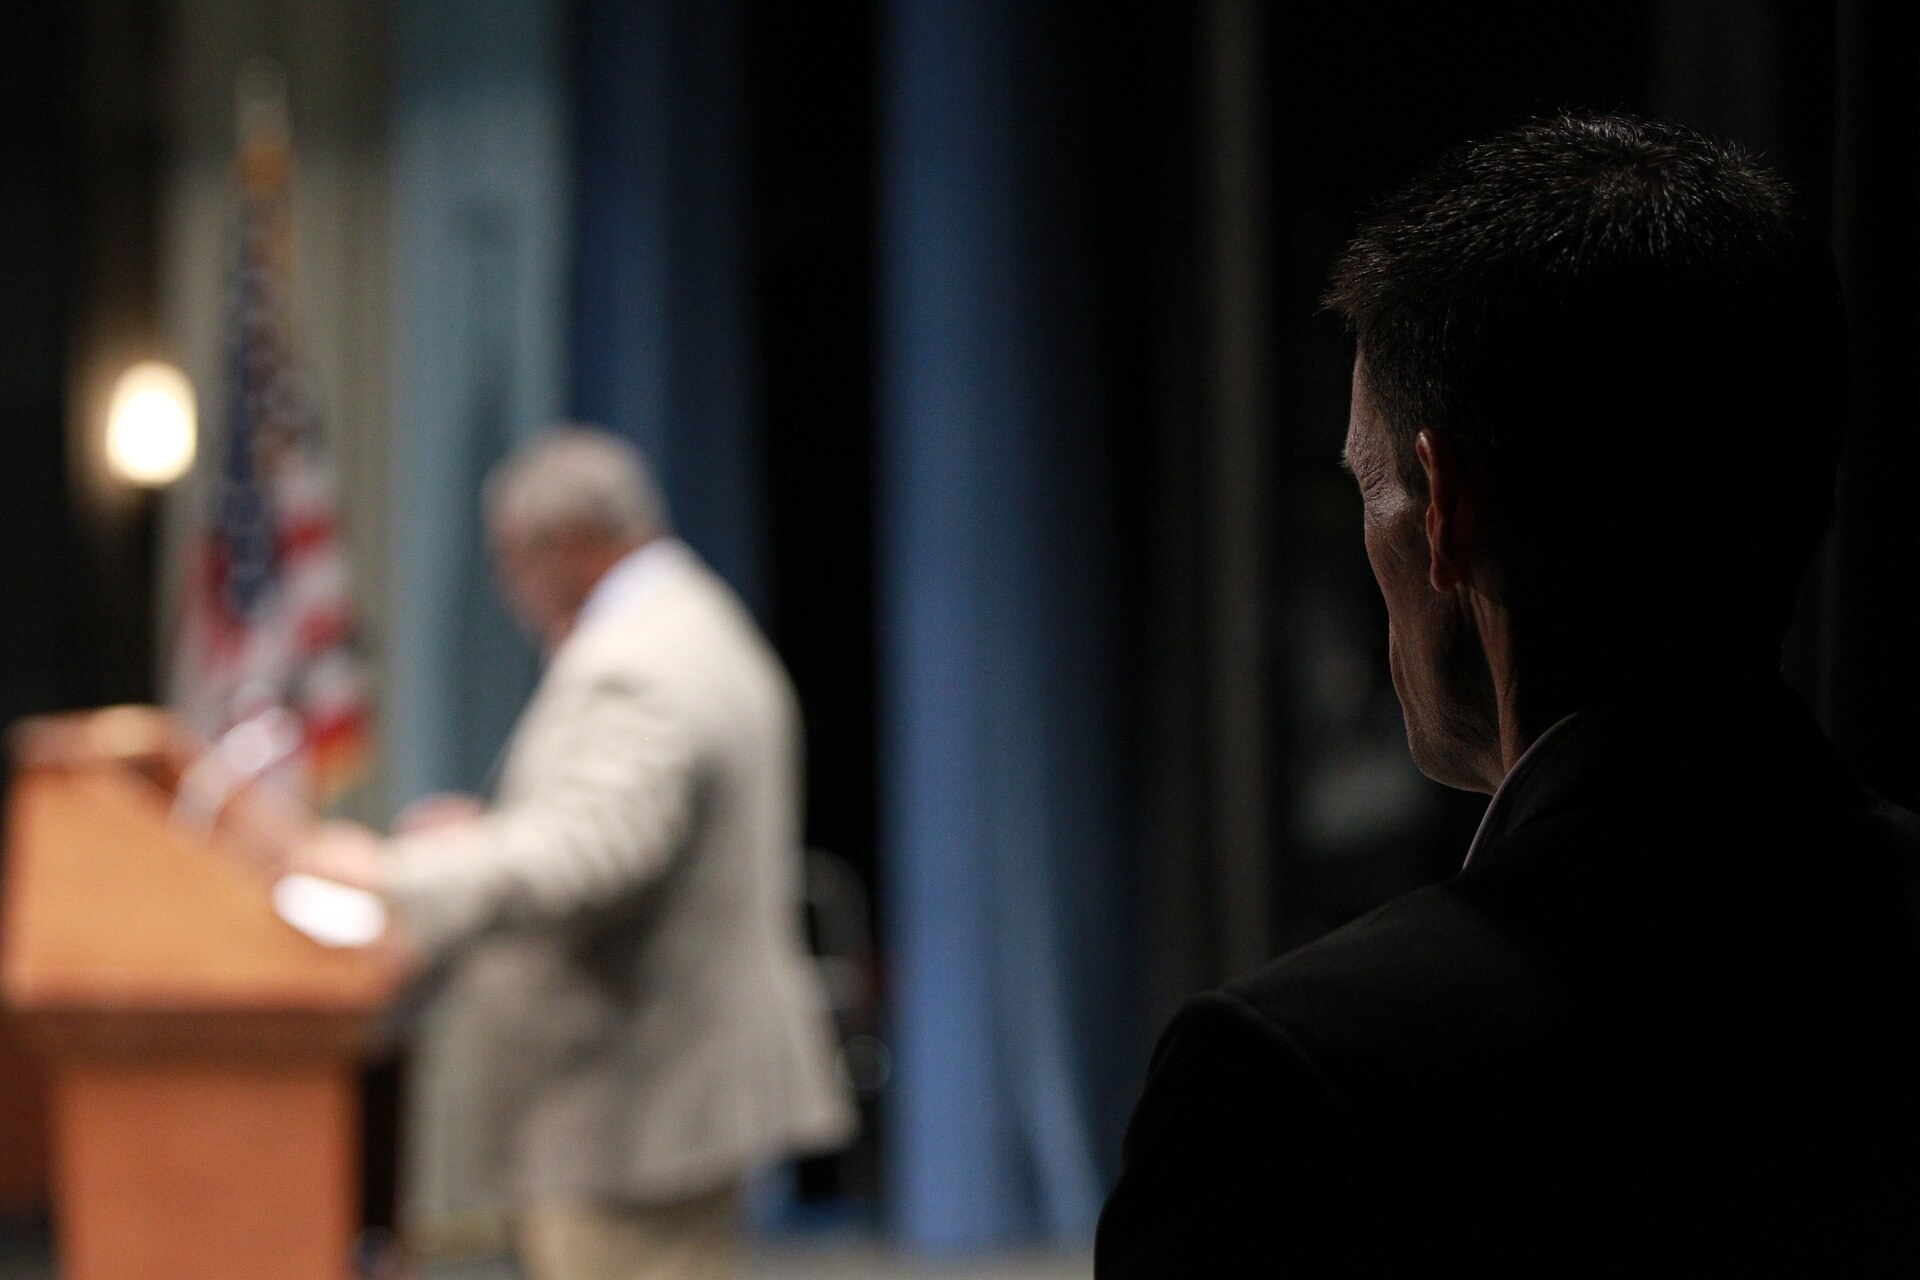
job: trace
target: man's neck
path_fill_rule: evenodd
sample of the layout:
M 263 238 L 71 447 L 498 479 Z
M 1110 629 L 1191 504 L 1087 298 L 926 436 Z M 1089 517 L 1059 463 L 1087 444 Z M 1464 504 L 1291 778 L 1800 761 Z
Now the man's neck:
M 1514 671 L 1504 679 L 1496 678 L 1497 716 L 1501 777 L 1505 777 L 1539 738 L 1561 720 L 1593 704 L 1591 685 L 1583 694 L 1580 683 L 1550 677 L 1530 681 Z
M 1523 671 L 1495 672 L 1501 776 L 1510 771 L 1533 743 L 1569 715 L 1625 704 L 1676 709 L 1687 707 L 1716 692 L 1757 688 L 1778 677 L 1778 664 L 1762 654 L 1747 662 L 1674 655 L 1661 662 L 1631 663 L 1598 655 L 1584 662 L 1530 665 Z
M 1499 784 L 1540 737 L 1569 715 L 1624 703 L 1683 706 L 1696 702 L 1704 691 L 1756 687 L 1779 676 L 1779 643 L 1723 636 L 1711 637 L 1701 627 L 1661 633 L 1659 620 L 1641 617 L 1644 631 L 1571 622 L 1519 624 L 1494 592 L 1475 592 L 1470 606 L 1487 666 L 1494 711 L 1494 740 L 1486 754 L 1486 780 Z
M 632 555 L 658 539 L 654 536 L 640 539 L 609 542 L 597 550 L 583 575 L 583 589 L 579 594 L 580 603 L 584 604 L 594 590 L 615 567 Z
M 576 628 L 581 615 L 596 591 L 614 569 L 630 556 L 660 539 L 660 534 L 631 541 L 609 542 L 583 558 L 575 579 L 571 605 L 542 638 L 542 648 L 549 660 Z

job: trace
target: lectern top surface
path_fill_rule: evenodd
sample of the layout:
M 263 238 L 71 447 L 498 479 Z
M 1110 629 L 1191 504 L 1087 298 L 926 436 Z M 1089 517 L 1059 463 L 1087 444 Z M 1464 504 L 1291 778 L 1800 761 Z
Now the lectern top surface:
M 266 875 L 212 843 L 167 822 L 168 795 L 150 779 L 114 760 L 24 769 L 14 783 L 8 824 L 4 932 L 0 937 L 0 983 L 8 1004 L 20 1011 L 110 1009 L 355 1016 L 370 1013 L 388 1001 L 400 981 L 400 960 L 389 947 L 334 951 L 305 938 L 275 915 Z

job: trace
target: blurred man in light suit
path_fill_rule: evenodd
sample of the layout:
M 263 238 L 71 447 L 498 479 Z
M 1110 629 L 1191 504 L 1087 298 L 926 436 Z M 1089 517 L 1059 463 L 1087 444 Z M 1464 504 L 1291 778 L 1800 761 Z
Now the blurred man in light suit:
M 483 1056 L 472 1064 L 490 1178 L 515 1206 L 519 1249 L 535 1280 L 731 1276 L 737 1264 L 740 1185 L 756 1166 L 789 1153 L 829 1149 L 849 1139 L 854 1115 L 835 1072 L 825 1003 L 801 938 L 798 708 L 783 668 L 734 594 L 677 539 L 643 457 L 614 435 L 568 426 L 547 433 L 500 466 L 487 487 L 488 530 L 505 597 L 547 653 L 546 671 L 509 744 L 496 800 L 488 807 L 453 796 L 422 805 L 390 841 L 349 823 L 327 825 L 294 857 L 300 869 L 385 893 L 428 959 L 444 959 Z

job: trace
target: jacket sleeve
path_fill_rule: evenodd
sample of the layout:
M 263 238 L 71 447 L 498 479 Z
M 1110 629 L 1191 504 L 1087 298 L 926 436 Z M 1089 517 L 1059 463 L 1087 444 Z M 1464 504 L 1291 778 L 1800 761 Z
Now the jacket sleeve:
M 1169 1025 L 1153 1055 L 1144 1092 L 1126 1131 L 1121 1175 L 1101 1215 L 1096 1246 L 1097 1280 L 1173 1280 L 1177 1278 L 1317 1274 L 1326 1266 L 1341 1234 L 1344 1147 L 1334 1097 L 1308 1058 L 1285 1032 L 1236 995 L 1210 992 L 1189 1002 Z
M 551 693 L 564 701 L 545 714 L 551 726 L 528 785 L 516 801 L 463 826 L 394 839 L 388 843 L 387 889 L 415 941 L 432 955 L 489 928 L 549 922 L 617 900 L 660 875 L 685 837 L 697 782 L 691 736 L 684 720 L 644 677 L 625 672 L 577 676 Z

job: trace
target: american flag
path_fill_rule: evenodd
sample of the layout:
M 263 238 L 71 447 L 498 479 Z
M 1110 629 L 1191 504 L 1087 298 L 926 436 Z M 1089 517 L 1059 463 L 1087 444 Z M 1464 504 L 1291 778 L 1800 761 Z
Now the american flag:
M 250 716 L 277 705 L 296 713 L 305 729 L 302 752 L 276 773 L 312 800 L 324 803 L 352 781 L 363 766 L 370 747 L 370 709 L 332 474 L 323 453 L 318 423 L 293 352 L 290 323 L 291 263 L 290 148 L 283 98 L 243 107 L 238 174 L 237 255 L 229 303 L 224 434 L 200 529 L 190 542 L 183 609 L 176 635 L 171 693 L 175 711 L 209 739 Z

